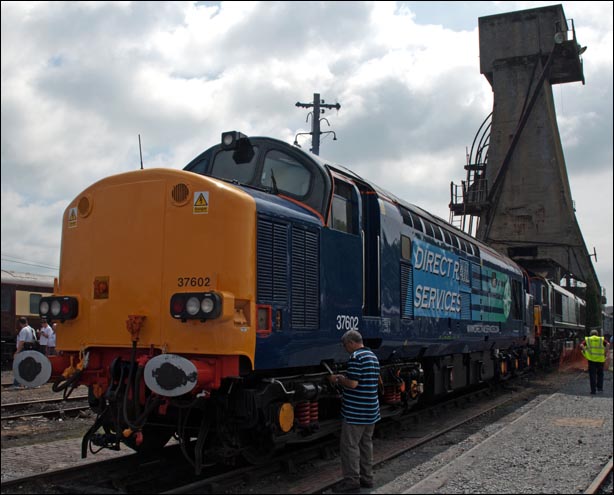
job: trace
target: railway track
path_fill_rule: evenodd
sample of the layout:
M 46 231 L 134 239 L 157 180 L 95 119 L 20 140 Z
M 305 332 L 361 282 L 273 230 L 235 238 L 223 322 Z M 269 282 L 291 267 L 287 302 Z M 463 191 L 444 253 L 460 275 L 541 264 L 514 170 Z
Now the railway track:
M 1 404 L 0 420 L 5 421 L 37 416 L 52 417 L 77 414 L 81 411 L 88 410 L 87 395 L 82 395 L 78 396 L 71 396 L 66 399 L 60 398 L 42 399 L 9 403 Z M 66 407 L 67 404 L 76 404 L 72 407 Z
M 612 493 L 612 487 L 613 465 L 613 461 L 611 458 L 609 461 L 589 486 L 584 492 L 584 494 L 589 494 L 591 495 L 599 493 Z M 609 486 L 609 490 L 605 489 L 606 485 Z
M 40 476 L 2 483 L 2 493 L 240 493 L 328 493 L 333 485 L 340 480 L 340 464 L 337 457 L 338 439 L 333 437 L 313 445 L 285 451 L 262 466 L 219 466 L 204 469 L 200 477 L 195 476 L 175 446 L 167 447 L 160 458 L 144 460 L 134 455 L 127 455 L 119 459 L 81 466 L 77 471 L 46 473 Z M 503 390 L 483 390 L 466 397 L 461 397 L 405 416 L 378 428 L 375 443 L 375 464 L 378 473 L 390 460 L 422 447 L 426 447 L 454 432 L 461 436 L 469 436 L 510 413 L 541 393 L 545 386 L 537 380 L 528 386 L 508 384 Z M 592 490 L 584 493 L 598 493 L 600 482 Z M 19 491 L 11 491 L 17 484 L 21 487 Z
M 505 418 L 500 428 L 505 430 L 507 421 L 514 421 L 517 415 L 515 411 L 543 394 L 544 386 L 526 388 L 509 386 L 507 392 L 490 394 L 484 403 L 478 394 L 459 398 L 424 410 L 401 419 L 395 424 L 378 428 L 378 437 L 375 442 L 374 451 L 377 486 L 381 486 L 384 465 L 403 455 L 401 463 L 403 471 L 408 470 L 411 462 L 403 461 L 418 450 L 427 450 L 431 458 L 440 446 L 432 445 L 439 443 L 445 449 L 452 445 L 475 442 L 479 443 L 495 433 L 492 425 Z M 275 461 L 278 468 L 268 481 L 256 482 L 257 474 L 252 470 L 224 475 L 183 486 L 162 493 L 335 493 L 331 490 L 341 479 L 339 460 L 335 457 L 338 443 L 329 443 L 327 449 L 322 445 L 319 459 L 312 455 L 300 461 L 289 456 Z M 399 493 L 388 489 L 385 483 L 380 490 L 374 489 L 373 493 Z M 540 396 L 536 403 L 540 404 L 547 400 Z M 580 374 L 572 374 L 573 379 L 583 376 Z M 585 477 L 578 469 L 578 477 Z M 603 486 L 603 482 L 596 481 L 596 485 Z M 522 470 L 517 476 L 524 476 Z M 307 452 L 300 452 L 304 457 Z
M 37 476 L 2 483 L 2 493 L 13 493 L 10 488 L 19 485 L 23 493 L 82 493 L 136 493 L 152 493 L 152 485 L 157 493 L 219 493 L 228 492 L 241 493 L 246 487 L 259 483 L 268 483 L 267 478 L 286 479 L 277 485 L 282 489 L 276 493 L 319 493 L 338 481 L 340 472 L 337 456 L 338 438 L 332 437 L 312 445 L 289 448 L 260 466 L 218 466 L 204 469 L 201 476 L 196 477 L 175 446 L 167 447 L 162 458 L 143 462 L 133 455 L 99 463 L 88 464 L 75 471 L 48 472 Z M 381 446 L 376 451 L 376 463 L 380 463 L 422 444 L 477 416 L 485 414 L 518 396 L 508 390 L 495 391 L 484 389 L 465 397 L 460 397 L 445 403 L 418 411 L 390 423 L 387 427 L 379 428 L 377 443 Z M 399 428 L 412 431 L 413 438 L 401 438 L 398 433 Z M 173 479 L 162 476 L 160 466 L 164 466 L 164 472 L 173 474 Z M 303 472 L 307 466 L 319 466 L 308 473 Z M 484 398 L 490 398 L 490 404 L 480 405 Z M 261 493 L 271 492 L 271 485 L 267 486 Z M 138 478 L 133 474 L 138 471 Z

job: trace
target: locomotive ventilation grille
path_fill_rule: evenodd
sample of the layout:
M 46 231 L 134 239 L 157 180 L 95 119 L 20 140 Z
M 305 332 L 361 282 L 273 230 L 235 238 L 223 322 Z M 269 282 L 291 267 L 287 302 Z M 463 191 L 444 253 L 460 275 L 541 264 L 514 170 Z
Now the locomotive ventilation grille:
M 306 230 L 286 224 L 260 219 L 258 225 L 257 260 L 257 280 L 258 302 L 262 304 L 271 304 L 276 309 L 290 309 L 290 322 L 293 329 L 317 329 L 319 325 L 319 236 L 317 231 Z
M 319 327 L 319 278 L 318 233 L 292 227 L 292 312 L 291 319 L 293 328 L 300 329 L 314 329 Z
M 408 318 L 413 319 L 414 315 L 414 306 L 413 295 L 414 291 L 413 286 L 413 273 L 412 268 L 409 264 L 403 263 L 401 265 L 401 300 L 402 318 Z
M 88 196 L 84 196 L 82 197 L 81 197 L 78 203 L 78 210 L 79 214 L 83 217 L 87 217 L 91 211 L 92 206 L 90 198 Z
M 185 204 L 188 201 L 190 192 L 189 187 L 184 183 L 179 183 L 174 186 L 171 192 L 171 195 L 173 202 L 179 205 Z
M 288 229 L 287 225 L 278 224 L 266 221 L 260 220 L 258 224 L 258 261 L 257 272 L 258 298 L 260 302 L 272 304 L 286 305 L 288 301 L 288 276 L 287 272 L 288 262 Z

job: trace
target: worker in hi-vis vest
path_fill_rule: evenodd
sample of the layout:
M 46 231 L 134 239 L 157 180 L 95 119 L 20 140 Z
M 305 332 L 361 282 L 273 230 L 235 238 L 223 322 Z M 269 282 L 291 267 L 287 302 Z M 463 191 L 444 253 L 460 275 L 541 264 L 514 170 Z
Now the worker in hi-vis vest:
M 597 392 L 603 392 L 604 370 L 604 365 L 606 358 L 606 353 L 609 347 L 609 343 L 602 337 L 600 337 L 597 330 L 591 330 L 590 336 L 586 337 L 584 341 L 581 345 L 581 352 L 588 361 L 589 367 L 589 376 L 591 393 L 593 396 Z

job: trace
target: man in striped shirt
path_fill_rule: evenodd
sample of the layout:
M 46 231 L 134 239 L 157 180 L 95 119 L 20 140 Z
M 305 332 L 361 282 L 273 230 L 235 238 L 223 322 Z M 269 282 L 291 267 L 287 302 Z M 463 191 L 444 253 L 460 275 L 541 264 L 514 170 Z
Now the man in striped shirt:
M 361 334 L 354 330 L 349 330 L 342 337 L 342 344 L 350 356 L 347 366 L 347 375 L 331 375 L 328 380 L 343 386 L 342 415 L 343 419 L 340 445 L 342 469 L 344 480 L 333 489 L 337 492 L 345 492 L 358 490 L 362 487 L 373 487 L 373 447 L 372 440 L 375 424 L 380 418 L 380 413 L 378 395 L 378 387 L 380 372 L 378 359 L 372 351 L 364 346 Z

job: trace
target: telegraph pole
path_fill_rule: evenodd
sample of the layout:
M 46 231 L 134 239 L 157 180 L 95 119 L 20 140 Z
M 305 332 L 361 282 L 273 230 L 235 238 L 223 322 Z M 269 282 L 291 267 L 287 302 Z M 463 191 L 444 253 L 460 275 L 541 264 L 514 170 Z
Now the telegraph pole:
M 297 102 L 295 106 L 306 108 L 313 108 L 312 121 L 312 130 L 310 134 L 312 135 L 312 147 L 311 151 L 316 155 L 319 155 L 320 136 L 322 133 L 320 130 L 320 114 L 325 112 L 325 109 L 340 109 L 340 103 L 332 104 L 325 104 L 324 100 L 320 100 L 320 94 L 314 92 L 313 99 L 313 103 L 305 103 Z

